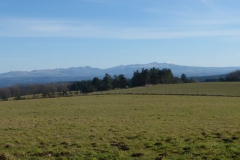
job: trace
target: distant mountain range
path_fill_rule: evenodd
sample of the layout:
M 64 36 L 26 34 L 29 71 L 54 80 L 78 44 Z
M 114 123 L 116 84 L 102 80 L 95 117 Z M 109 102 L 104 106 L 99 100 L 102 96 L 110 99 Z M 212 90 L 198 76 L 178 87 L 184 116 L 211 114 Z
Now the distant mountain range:
M 196 79 L 200 78 L 202 81 L 204 78 L 201 76 L 205 76 L 206 79 L 213 76 L 211 75 L 220 75 L 214 78 L 218 78 L 225 75 L 230 72 L 240 69 L 240 67 L 202 67 L 186 66 L 164 63 L 159 63 L 155 62 L 147 64 L 142 64 L 122 65 L 106 69 L 93 68 L 88 66 L 84 67 L 80 67 L 64 69 L 57 69 L 39 70 L 35 70 L 30 72 L 22 71 L 13 71 L 6 73 L 0 74 L 0 87 L 4 87 L 9 86 L 16 84 L 22 84 L 33 83 L 31 84 L 40 83 L 65 82 L 68 81 L 75 81 L 91 79 L 94 77 L 98 77 L 101 78 L 107 73 L 113 76 L 114 75 L 124 74 L 126 77 L 130 78 L 133 76 L 133 72 L 137 70 L 144 68 L 148 69 L 153 67 L 161 69 L 166 68 L 171 69 L 174 75 L 179 77 L 183 73 L 187 75 L 187 77 L 195 77 Z

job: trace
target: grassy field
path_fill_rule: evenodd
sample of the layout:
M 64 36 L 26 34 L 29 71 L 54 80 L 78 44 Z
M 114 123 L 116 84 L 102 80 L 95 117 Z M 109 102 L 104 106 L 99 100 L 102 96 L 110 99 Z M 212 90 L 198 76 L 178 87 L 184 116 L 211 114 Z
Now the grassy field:
M 87 159 L 91 160 L 116 159 L 151 159 L 155 160 L 168 159 L 240 159 L 240 97 L 189 96 L 153 95 L 92 95 L 90 96 L 83 96 L 62 98 L 42 99 L 27 100 L 0 102 L 0 159 Z M 157 85 L 157 89 L 163 87 Z
M 209 83 L 211 82 L 208 82 L 204 83 L 192 83 L 174 84 L 170 84 L 158 85 L 147 87 L 140 87 L 127 89 L 119 90 L 114 90 L 110 91 L 110 93 L 115 93 L 113 94 L 122 93 L 133 93 L 137 94 L 141 93 L 145 94 L 159 94 L 164 95 L 164 94 L 185 95 L 208 95 L 219 96 L 217 95 L 224 96 L 240 96 L 240 82 L 215 82 Z M 105 93 L 109 93 L 109 91 L 108 92 Z

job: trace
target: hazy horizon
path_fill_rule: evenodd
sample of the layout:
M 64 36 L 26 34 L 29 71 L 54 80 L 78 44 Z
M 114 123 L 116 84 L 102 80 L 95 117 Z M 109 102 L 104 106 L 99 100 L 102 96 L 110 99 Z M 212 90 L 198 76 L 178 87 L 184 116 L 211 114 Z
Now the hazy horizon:
M 167 64 L 181 66 L 194 67 L 198 67 L 202 68 L 200 67 L 206 68 L 204 67 L 209 68 L 223 68 L 227 67 L 226 68 L 230 67 L 228 68 L 234 67 L 232 68 L 237 67 L 239 67 L 240 70 L 240 64 L 239 66 L 195 66 L 181 65 L 172 63 L 160 62 L 149 62 L 151 63 L 141 64 L 143 63 L 134 64 L 118 65 L 110 67 L 104 68 L 97 67 L 87 66 L 77 66 L 73 67 L 59 68 L 50 68 L 36 69 L 30 70 L 32 69 L 28 70 L 14 70 L 6 72 L 2 72 L 2 73 L 0 71 L 0 74 L 6 73 L 13 72 L 26 72 L 39 71 L 48 70 L 63 69 L 77 68 L 80 67 L 88 67 L 100 69 L 108 69 L 121 66 L 136 65 L 146 65 L 154 63 L 162 64 L 166 63 Z M 163 68 L 158 68 L 161 69 Z

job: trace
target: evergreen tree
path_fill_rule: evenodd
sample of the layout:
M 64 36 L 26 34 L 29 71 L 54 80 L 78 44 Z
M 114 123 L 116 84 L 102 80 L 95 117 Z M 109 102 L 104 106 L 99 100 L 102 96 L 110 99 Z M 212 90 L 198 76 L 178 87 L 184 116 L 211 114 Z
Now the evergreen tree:
M 154 67 L 150 69 L 150 80 L 151 84 L 158 84 L 159 82 L 159 78 L 158 73 L 159 69 L 157 69 Z
M 182 74 L 181 77 L 181 81 L 184 83 L 188 83 L 189 82 L 186 75 L 184 74 Z
M 104 91 L 105 90 L 109 90 L 113 88 L 112 83 L 112 79 L 111 75 L 107 74 L 105 74 L 105 76 L 102 81 Z
M 141 86 L 141 75 L 139 71 L 137 71 L 139 70 L 135 71 L 131 80 L 131 83 L 132 87 Z
M 141 74 L 141 86 L 143 86 L 149 83 L 150 81 L 150 74 L 148 69 L 144 69 L 143 67 Z
M 127 78 L 124 78 L 126 77 L 122 74 L 121 73 L 118 77 L 119 83 L 119 88 L 126 88 L 126 86 L 128 86 Z
M 102 90 L 102 83 L 100 79 L 96 77 L 94 77 L 91 84 L 92 84 L 92 85 L 95 89 L 93 90 L 100 91 Z

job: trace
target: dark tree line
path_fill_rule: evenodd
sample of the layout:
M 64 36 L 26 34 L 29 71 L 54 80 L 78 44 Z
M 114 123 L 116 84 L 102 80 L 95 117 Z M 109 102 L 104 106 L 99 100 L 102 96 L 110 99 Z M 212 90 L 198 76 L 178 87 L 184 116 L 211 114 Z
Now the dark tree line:
M 15 97 L 16 100 L 18 100 L 22 99 L 21 96 L 26 95 L 33 95 L 33 99 L 35 95 L 36 99 L 37 98 L 36 94 L 42 94 L 42 97 L 53 97 L 57 96 L 56 93 L 58 93 L 58 96 L 64 96 L 64 92 L 66 96 L 66 92 L 69 91 L 71 91 L 70 90 L 71 83 L 54 83 L 50 84 L 32 84 L 20 85 L 22 84 L 11 86 L 12 87 L 0 88 L 0 98 L 3 100 L 8 100 L 8 97 Z
M 221 81 L 231 82 L 232 81 L 240 81 L 240 70 L 237 70 L 228 74 L 227 75 L 225 79 L 223 78 L 218 79 Z
M 140 73 L 138 70 L 134 72 L 133 76 L 131 80 L 132 87 L 143 86 L 147 84 L 166 84 L 183 83 L 190 83 L 195 81 L 192 79 L 188 79 L 185 74 L 182 74 L 181 78 L 175 77 L 170 69 L 165 68 L 161 70 L 157 68 L 154 67 L 150 69 L 145 69 L 143 68 Z
M 134 72 L 133 76 L 131 80 L 132 86 L 134 87 L 139 86 L 143 86 L 147 84 L 161 84 L 159 83 L 165 84 L 174 83 L 178 83 L 178 79 L 175 79 L 173 75 L 171 70 L 169 69 L 163 69 L 161 70 L 154 67 L 150 69 L 145 69 L 143 68 L 140 73 L 138 70 Z
M 78 91 L 78 90 L 82 92 L 83 93 L 88 93 L 96 91 L 105 91 L 117 88 L 129 88 L 127 87 L 131 86 L 130 79 L 127 79 L 123 74 L 117 75 L 112 76 L 106 73 L 103 79 L 98 79 L 100 78 L 95 77 L 91 80 L 85 81 L 78 81 L 73 83 L 71 88 L 70 89 L 74 91 Z
M 165 68 L 161 70 L 154 67 L 150 69 L 144 69 L 144 68 L 140 71 L 134 71 L 132 79 L 127 79 L 123 74 L 111 76 L 112 75 L 106 74 L 102 79 L 95 77 L 91 80 L 87 80 L 79 81 L 71 83 L 61 83 L 41 84 L 37 84 L 17 85 L 5 88 L 0 88 L 0 98 L 3 100 L 8 100 L 8 97 L 15 97 L 16 100 L 20 100 L 22 95 L 33 95 L 33 98 L 39 98 L 34 96 L 41 93 L 41 97 L 46 98 L 56 97 L 63 96 L 67 96 L 72 93 L 71 91 L 79 92 L 84 94 L 97 91 L 105 91 L 118 88 L 126 88 L 131 87 L 144 86 L 150 84 L 154 85 L 157 84 L 163 84 L 182 83 L 186 83 L 195 82 L 191 79 L 188 79 L 185 74 L 182 74 L 181 78 L 175 77 L 170 69 Z
M 184 74 L 182 74 L 180 80 L 182 83 L 194 83 L 196 81 L 192 78 L 186 78 L 188 77 Z
M 126 77 L 122 74 L 118 75 L 114 75 L 112 78 L 110 74 L 105 74 L 104 78 L 100 79 L 96 77 L 91 80 L 74 82 L 71 88 L 71 90 L 79 90 L 83 93 L 86 93 L 98 91 L 105 91 L 117 88 L 124 88 L 133 87 L 144 86 L 150 84 L 154 84 L 152 85 L 159 84 L 163 84 L 184 83 L 190 83 L 195 81 L 192 79 L 188 79 L 185 74 L 182 74 L 181 78 L 175 77 L 173 75 L 172 71 L 169 69 L 165 68 L 161 70 L 157 68 L 154 67 L 150 69 L 145 69 L 143 68 L 140 73 L 138 70 L 133 73 L 133 77 L 130 79 L 124 78 Z

